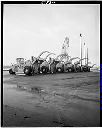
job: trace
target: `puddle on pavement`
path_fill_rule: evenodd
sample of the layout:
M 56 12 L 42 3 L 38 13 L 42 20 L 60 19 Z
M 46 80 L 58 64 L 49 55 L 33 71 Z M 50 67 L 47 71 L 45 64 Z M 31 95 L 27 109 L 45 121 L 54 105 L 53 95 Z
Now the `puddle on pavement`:
M 62 102 L 62 98 L 58 97 L 56 97 L 52 94 L 48 94 L 46 90 L 45 90 L 40 87 L 30 87 L 26 85 L 26 86 L 11 84 L 5 84 L 4 82 L 3 89 L 4 87 L 3 92 L 4 90 L 3 94 L 3 98 L 4 104 L 9 105 L 14 107 L 23 108 L 27 110 L 36 111 L 36 110 L 40 112 L 40 113 L 44 112 L 49 108 L 54 106 L 54 104 L 58 103 L 59 105 L 59 101 L 61 100 Z
M 40 96 L 36 94 L 36 93 L 40 93 L 42 89 L 40 88 L 32 88 L 28 91 L 29 90 L 25 87 L 20 86 L 18 87 L 17 85 L 11 84 L 3 84 L 3 103 L 7 105 L 9 105 L 13 107 L 24 108 L 22 109 L 29 110 L 34 111 L 34 110 L 36 111 L 35 107 L 38 103 L 39 105 L 41 104 L 41 100 Z M 29 93 L 29 91 L 30 91 L 37 92 L 35 93 Z M 27 91 L 19 91 L 21 90 L 24 89 L 22 90 L 27 89 Z M 16 90 L 19 88 L 20 90 Z
M 72 121 L 74 118 L 74 122 L 76 121 L 77 123 L 77 119 L 82 119 L 82 122 L 86 121 L 84 119 L 85 115 L 87 121 L 89 118 L 90 122 L 94 119 L 96 121 L 94 117 L 98 117 L 99 109 L 96 103 L 97 102 L 92 102 L 84 101 L 78 98 L 66 96 L 64 100 L 64 96 L 60 94 L 62 92 L 56 93 L 56 92 L 50 95 L 50 94 L 48 93 L 52 93 L 52 89 L 51 91 L 48 91 L 49 87 L 44 89 L 38 86 L 36 87 L 32 87 L 29 85 L 22 85 L 24 83 L 22 83 L 18 85 L 14 84 L 10 84 L 4 83 L 3 86 L 3 101 L 5 105 L 11 106 L 17 108 L 19 108 L 27 110 L 34 112 L 37 112 L 47 114 L 49 115 L 49 112 L 56 114 L 54 115 L 59 115 L 59 111 L 63 112 L 64 116 L 64 119 L 68 120 L 70 118 Z M 63 90 L 64 93 L 68 93 L 67 90 Z M 69 94 L 72 93 L 76 91 L 72 90 L 74 91 L 69 93 Z M 40 98 L 44 97 L 44 100 Z M 69 88 L 68 91 L 70 91 Z M 89 116 L 86 116 L 87 114 Z M 13 77 L 15 76 L 10 76 Z M 91 113 L 93 114 L 90 114 Z M 80 125 L 80 122 L 79 123 Z
M 11 79 L 15 77 L 15 75 L 10 75 L 8 71 L 3 71 L 3 80 L 4 82 Z
M 40 87 L 31 87 L 19 85 L 18 84 L 16 85 L 17 89 L 22 90 L 28 91 L 28 92 L 41 94 L 42 93 L 47 93 L 45 90 Z

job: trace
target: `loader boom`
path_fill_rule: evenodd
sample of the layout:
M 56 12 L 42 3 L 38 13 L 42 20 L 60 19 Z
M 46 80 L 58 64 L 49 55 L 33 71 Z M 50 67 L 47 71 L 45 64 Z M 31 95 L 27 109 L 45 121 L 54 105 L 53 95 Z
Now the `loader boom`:
M 51 53 L 48 51 L 45 51 L 41 52 L 37 58 L 38 59 L 39 59 L 41 55 L 47 52 L 47 53 Z
M 57 55 L 53 53 L 49 53 L 44 59 L 44 60 L 48 59 L 46 58 L 52 54 L 55 55 Z

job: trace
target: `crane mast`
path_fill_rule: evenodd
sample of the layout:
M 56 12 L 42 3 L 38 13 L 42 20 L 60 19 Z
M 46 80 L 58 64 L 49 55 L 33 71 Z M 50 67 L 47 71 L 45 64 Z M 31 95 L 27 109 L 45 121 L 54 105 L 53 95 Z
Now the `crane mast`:
M 66 37 L 62 46 L 62 51 L 61 52 L 62 56 L 61 57 L 61 61 L 63 59 L 67 60 L 65 59 L 69 60 L 69 56 L 68 58 L 69 54 L 68 51 L 69 53 L 69 39 L 70 38 Z

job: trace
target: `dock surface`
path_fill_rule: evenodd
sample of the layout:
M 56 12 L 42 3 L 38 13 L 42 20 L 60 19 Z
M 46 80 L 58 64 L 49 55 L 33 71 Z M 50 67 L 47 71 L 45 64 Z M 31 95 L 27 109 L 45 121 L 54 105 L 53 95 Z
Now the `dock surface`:
M 65 126 L 67 127 L 71 126 L 78 127 L 86 127 L 84 126 L 93 127 L 99 127 L 100 125 L 100 76 L 99 72 L 94 72 L 72 73 L 65 73 L 41 75 L 29 76 L 25 76 L 11 75 L 6 71 L 4 71 L 3 74 L 3 126 L 6 127 L 6 126 L 11 127 L 11 126 L 16 127 L 49 127 L 61 127 Z

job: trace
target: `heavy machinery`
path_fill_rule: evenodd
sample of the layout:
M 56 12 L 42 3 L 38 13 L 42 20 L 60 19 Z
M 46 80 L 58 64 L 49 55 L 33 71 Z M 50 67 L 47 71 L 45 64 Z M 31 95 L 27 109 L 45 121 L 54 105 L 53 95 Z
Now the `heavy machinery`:
M 47 53 L 45 52 L 50 53 L 49 51 L 44 51 L 42 52 L 41 52 L 39 56 L 36 58 L 37 57 L 32 57 L 31 60 L 29 60 L 25 61 L 24 58 L 17 58 L 16 60 L 16 64 L 12 65 L 13 66 L 9 69 L 9 73 L 12 74 L 22 74 L 29 75 L 36 74 L 40 73 L 40 66 L 42 63 L 43 61 L 44 63 L 44 59 L 40 58 L 42 54 Z
M 72 64 L 72 60 L 79 58 L 78 59 L 80 58 L 78 57 L 71 58 L 70 56 L 67 55 L 69 54 L 66 54 L 67 58 L 67 60 L 68 61 L 64 62 L 62 56 L 64 55 L 62 54 L 61 54 L 57 56 L 56 59 L 50 64 L 54 64 L 53 65 L 52 71 L 53 69 L 54 68 L 56 72 L 74 72 L 74 65 Z M 60 59 L 57 58 L 60 57 Z M 69 59 L 70 57 L 70 61 Z M 54 67 L 54 65 L 55 65 L 55 66 Z
M 56 72 L 64 72 L 64 63 L 66 63 L 62 60 L 65 58 L 67 58 L 67 60 L 68 60 L 70 56 L 67 55 L 69 54 L 65 54 L 61 53 L 63 54 L 58 55 L 55 60 L 57 61 L 55 61 L 56 65 Z M 58 60 L 58 58 L 59 58 L 59 59 Z
M 44 73 L 49 73 L 47 72 L 52 73 L 61 72 L 65 71 L 62 69 L 64 69 L 63 65 L 64 67 L 63 61 L 62 61 L 57 58 L 62 56 L 62 54 L 58 55 L 55 59 L 50 58 L 49 62 L 46 61 L 47 57 L 52 54 L 55 55 L 54 53 L 49 53 L 45 59 L 45 60 L 41 65 L 41 71 Z
M 39 74 L 41 73 L 41 68 L 40 67 L 41 65 L 44 61 L 43 57 L 42 59 L 41 56 L 42 55 L 45 53 L 51 53 L 48 51 L 44 51 L 42 52 L 41 52 L 37 58 L 36 58 L 32 56 L 31 63 L 30 65 L 26 65 L 24 68 L 24 72 L 26 75 L 30 75 Z M 26 71 L 26 72 L 25 73 L 25 71 Z
M 90 69 L 93 68 L 94 65 L 97 65 L 95 64 L 91 65 L 93 66 L 89 66 L 89 64 L 88 59 L 89 61 L 88 54 L 88 47 L 87 50 L 87 57 L 85 63 L 85 65 L 83 67 L 83 71 L 86 72 L 90 72 Z
M 50 72 L 50 61 L 48 62 L 47 60 L 48 56 L 53 55 L 51 54 L 56 55 L 53 53 L 49 53 L 45 58 L 41 65 L 40 64 L 40 69 L 42 73 L 46 74 L 46 73 Z
M 58 60 L 52 59 L 50 57 L 50 64 L 49 62 L 50 72 L 51 74 L 56 73 L 56 65 L 60 62 Z
M 15 74 L 18 73 L 18 72 L 22 74 L 22 72 L 24 68 L 25 65 L 24 58 L 17 58 L 16 60 L 16 64 L 12 65 L 12 66 L 9 70 L 10 75 L 11 74 Z
M 74 72 L 75 70 L 74 64 L 72 64 L 72 60 L 79 59 L 81 58 L 77 57 L 72 57 L 74 58 L 70 58 L 70 60 L 66 61 L 64 64 L 64 71 L 67 72 Z
M 93 66 L 90 66 L 86 64 L 87 65 L 82 65 L 82 71 L 85 72 L 90 72 L 90 69 L 93 68 L 94 65 L 97 65 L 95 64 L 91 65 Z
M 62 54 L 58 55 L 55 59 L 51 58 L 50 58 L 48 62 L 47 59 L 51 54 L 56 55 L 53 53 L 48 52 L 50 51 L 44 51 L 40 53 L 38 57 L 31 56 L 31 60 L 24 61 L 26 60 L 23 58 L 17 58 L 16 60 L 16 64 L 12 65 L 11 69 L 9 69 L 9 73 L 12 74 L 20 74 L 31 75 L 43 73 L 44 74 L 48 73 L 65 72 L 90 72 L 90 67 L 91 69 L 94 65 L 93 66 L 89 66 L 88 63 L 88 47 L 87 50 L 87 58 L 85 53 L 85 58 L 82 58 L 83 57 L 82 54 L 82 34 L 80 34 L 80 41 L 81 47 L 80 51 L 81 53 L 80 55 L 81 59 L 78 57 L 71 58 L 69 55 L 69 39 L 70 38 L 66 37 L 62 46 Z M 45 58 L 41 58 L 41 56 L 45 53 L 47 53 L 47 56 Z M 72 61 L 76 59 L 80 59 L 73 64 Z M 84 60 L 85 59 L 85 63 L 86 64 L 82 65 L 82 60 Z M 86 62 L 87 59 L 87 64 Z
M 64 72 L 64 62 L 63 61 L 59 61 L 56 65 L 56 72 L 60 72 L 60 73 Z
M 81 59 L 78 61 L 74 63 L 75 72 L 90 72 L 90 68 L 94 68 L 92 67 L 96 64 L 94 64 L 91 66 L 88 65 L 88 60 L 87 63 L 84 65 L 79 65 L 83 62 L 81 61 L 86 59 L 88 58 L 84 58 L 82 59 Z
M 85 61 L 85 65 L 82 65 L 82 59 L 83 61 L 82 56 L 82 48 L 83 50 L 82 45 L 82 34 L 80 34 L 80 45 L 81 45 L 80 49 L 81 57 L 81 62 L 80 60 L 81 64 L 81 72 L 90 72 L 91 65 L 90 67 L 88 64 L 88 59 L 89 61 L 88 56 L 88 47 L 87 50 L 87 56 L 86 53 L 86 47 L 84 42 L 84 50 L 85 56 L 84 54 Z M 87 63 L 86 61 L 87 59 Z
M 83 70 L 83 65 L 80 65 L 82 61 L 83 60 L 87 58 L 80 59 L 80 57 L 78 62 L 77 60 L 74 64 L 74 71 L 77 72 L 82 72 Z

